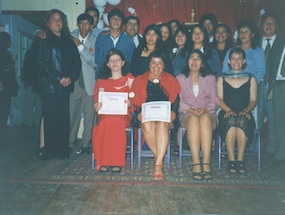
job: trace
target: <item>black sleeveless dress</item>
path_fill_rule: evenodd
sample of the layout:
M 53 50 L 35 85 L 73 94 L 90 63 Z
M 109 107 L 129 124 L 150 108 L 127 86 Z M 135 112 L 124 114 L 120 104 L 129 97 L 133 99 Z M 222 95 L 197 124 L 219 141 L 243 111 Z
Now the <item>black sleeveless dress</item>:
M 242 85 L 238 88 L 233 88 L 223 77 L 223 93 L 224 101 L 231 109 L 233 111 L 237 114 L 237 116 L 231 116 L 227 118 L 224 118 L 225 112 L 222 110 L 219 112 L 218 117 L 219 120 L 218 131 L 221 136 L 222 140 L 225 140 L 226 135 L 228 131 L 232 126 L 241 128 L 244 132 L 248 140 L 251 141 L 253 136 L 253 132 L 255 128 L 255 121 L 251 112 L 249 112 L 251 118 L 250 120 L 248 119 L 244 116 L 238 116 L 239 111 L 240 112 L 245 109 L 248 105 L 250 100 L 250 83 L 251 77 L 249 77 L 247 82 Z

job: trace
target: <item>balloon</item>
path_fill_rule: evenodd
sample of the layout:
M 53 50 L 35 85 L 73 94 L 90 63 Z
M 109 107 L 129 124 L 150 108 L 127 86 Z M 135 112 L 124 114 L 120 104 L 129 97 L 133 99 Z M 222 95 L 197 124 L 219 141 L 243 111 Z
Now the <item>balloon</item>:
M 122 1 L 120 0 L 107 0 L 109 4 L 114 6 L 117 5 Z
M 99 11 L 99 18 L 100 20 L 102 16 L 104 11 L 105 7 L 96 7 Z
M 93 0 L 93 4 L 94 3 L 96 7 L 103 7 L 107 4 L 107 0 Z
M 100 19 L 98 22 L 97 26 L 99 29 L 103 29 L 104 28 L 104 24 L 103 20 Z
M 108 15 L 108 13 L 104 13 L 106 14 L 103 14 L 103 18 L 104 22 L 107 26 L 109 26 Z

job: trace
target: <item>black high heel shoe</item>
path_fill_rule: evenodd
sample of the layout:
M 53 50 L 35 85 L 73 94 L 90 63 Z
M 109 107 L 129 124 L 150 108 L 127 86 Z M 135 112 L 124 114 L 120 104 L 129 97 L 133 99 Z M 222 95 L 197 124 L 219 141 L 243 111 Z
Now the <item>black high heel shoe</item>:
M 192 167 L 192 178 L 195 180 L 202 180 L 203 179 L 203 175 L 201 170 L 197 172 L 194 172 L 193 170 L 195 166 L 200 166 L 200 170 L 201 168 L 202 170 L 201 165 L 200 163 L 196 163 L 198 164 L 193 164 Z

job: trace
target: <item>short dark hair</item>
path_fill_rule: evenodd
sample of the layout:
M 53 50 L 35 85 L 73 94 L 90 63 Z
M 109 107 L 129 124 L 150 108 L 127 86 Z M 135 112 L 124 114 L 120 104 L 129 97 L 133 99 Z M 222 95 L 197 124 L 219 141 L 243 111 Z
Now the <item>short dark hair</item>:
M 244 50 L 240 47 L 238 46 L 239 47 L 235 47 L 230 50 L 229 55 L 229 59 L 231 58 L 232 54 L 241 54 L 244 60 L 246 59 L 246 54 Z M 246 62 L 245 62 L 242 67 L 243 70 L 246 66 Z M 231 68 L 231 66 L 228 62 L 228 66 L 230 70 Z
M 99 13 L 99 11 L 96 7 L 90 6 L 91 7 L 87 7 L 85 10 L 85 13 L 88 13 L 90 11 L 95 11 L 97 15 L 97 18 L 99 18 L 100 11 Z
M 199 23 L 199 24 L 203 25 L 203 24 L 206 20 L 210 20 L 212 23 L 214 27 L 215 28 L 218 23 L 217 19 L 215 15 L 211 13 L 207 13 L 205 14 L 200 18 Z
M 0 32 L 0 47 L 6 49 L 8 49 L 10 47 L 11 41 L 11 37 L 9 33 L 5 32 Z
M 124 24 L 125 17 L 124 13 L 122 13 L 124 12 L 118 9 L 112 9 L 108 14 L 108 19 L 109 21 L 111 17 L 116 16 L 120 17 L 122 20 Z
M 148 62 L 150 63 L 151 59 L 154 58 L 159 58 L 164 62 L 162 63 L 166 64 L 166 57 L 165 53 L 161 50 L 156 50 L 152 52 L 151 52 L 148 58 Z
M 129 20 L 132 19 L 136 20 L 139 26 L 140 26 L 140 19 L 138 17 L 134 16 L 129 16 L 125 18 L 124 25 L 126 25 Z
M 77 23 L 78 23 L 83 20 L 87 20 L 92 26 L 94 24 L 94 20 L 92 16 L 86 13 L 84 13 L 80 14 L 77 18 Z
M 280 20 L 279 16 L 275 13 L 266 13 L 263 17 L 262 15 L 261 23 L 263 26 L 265 19 L 267 19 L 269 17 L 274 18 L 276 22 L 277 26 L 280 26 Z

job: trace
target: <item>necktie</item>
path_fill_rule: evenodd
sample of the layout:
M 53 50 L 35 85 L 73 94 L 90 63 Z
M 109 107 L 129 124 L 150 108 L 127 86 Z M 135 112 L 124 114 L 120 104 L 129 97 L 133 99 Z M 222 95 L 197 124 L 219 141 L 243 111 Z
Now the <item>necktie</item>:
M 281 69 L 280 73 L 284 78 L 285 76 L 285 55 L 284 55 Z
M 81 69 L 80 74 L 78 78 L 80 88 L 85 89 L 84 78 L 83 77 L 83 73 Z M 83 39 L 81 43 L 84 44 L 84 40 Z
M 271 49 L 270 42 L 271 39 L 265 39 L 267 40 L 267 44 L 265 48 L 265 52 L 264 50 L 265 55 L 266 65 L 268 64 L 268 61 Z

